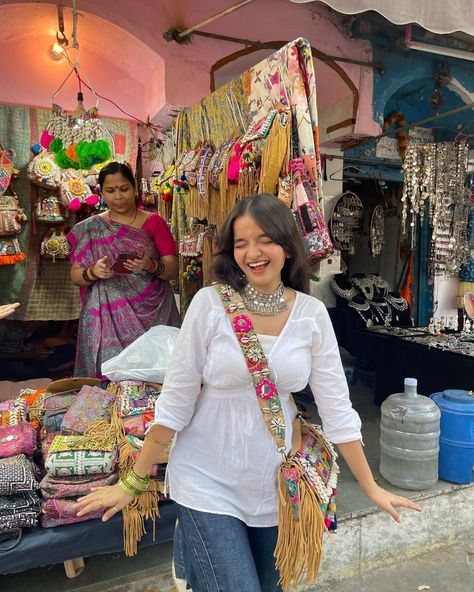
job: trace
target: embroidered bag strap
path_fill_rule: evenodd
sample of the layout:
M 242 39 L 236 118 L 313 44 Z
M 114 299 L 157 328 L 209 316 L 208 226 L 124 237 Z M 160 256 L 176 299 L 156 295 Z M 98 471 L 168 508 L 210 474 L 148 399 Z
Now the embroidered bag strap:
M 238 292 L 223 284 L 213 285 L 220 297 L 242 351 L 256 391 L 257 398 L 265 424 L 276 445 L 279 452 L 285 454 L 285 437 L 286 429 L 285 418 L 276 386 L 264 351 L 249 317 L 245 314 L 246 308 Z

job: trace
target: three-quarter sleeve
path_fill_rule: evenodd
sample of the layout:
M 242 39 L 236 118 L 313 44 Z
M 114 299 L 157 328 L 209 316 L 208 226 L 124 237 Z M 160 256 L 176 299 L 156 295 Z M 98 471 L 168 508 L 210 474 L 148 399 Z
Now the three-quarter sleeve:
M 348 387 L 341 360 L 337 342 L 329 315 L 323 304 L 319 303 L 316 313 L 316 324 L 311 351 L 312 359 L 309 383 L 314 396 L 326 435 L 334 444 L 361 439 L 361 422 L 358 414 L 353 408 L 350 400 Z
M 161 394 L 155 406 L 155 417 L 154 422 L 180 432 L 190 421 L 193 415 L 196 402 L 201 390 L 203 368 L 206 362 L 208 347 L 214 333 L 213 317 L 212 310 L 214 306 L 210 297 L 209 288 L 203 288 L 195 295 L 188 309 L 175 344 L 171 362 L 166 373 Z

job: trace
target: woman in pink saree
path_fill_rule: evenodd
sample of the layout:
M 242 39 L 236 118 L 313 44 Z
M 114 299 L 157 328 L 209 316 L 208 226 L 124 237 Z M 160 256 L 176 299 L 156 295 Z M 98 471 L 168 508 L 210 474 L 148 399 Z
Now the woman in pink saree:
M 75 225 L 67 237 L 71 245 L 71 280 L 82 289 L 83 306 L 79 324 L 75 376 L 102 377 L 101 366 L 103 362 L 113 357 L 153 326 L 158 325 L 180 326 L 180 319 L 169 280 L 176 279 L 178 274 L 178 260 L 176 246 L 166 223 L 159 215 L 145 211 L 137 207 L 135 181 L 132 171 L 127 165 L 113 161 L 100 170 L 99 181 L 103 197 L 109 209 L 105 212 L 91 217 Z

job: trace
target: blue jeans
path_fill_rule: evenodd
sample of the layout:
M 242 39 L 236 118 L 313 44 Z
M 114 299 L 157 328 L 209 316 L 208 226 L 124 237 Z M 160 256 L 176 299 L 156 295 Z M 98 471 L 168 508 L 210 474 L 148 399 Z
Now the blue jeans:
M 174 559 L 177 576 L 186 580 L 194 592 L 281 592 L 281 588 L 278 584 L 279 575 L 276 570 L 273 554 L 277 539 L 277 527 L 250 527 L 235 517 L 198 511 L 176 504 L 179 523 L 175 531 L 174 550 Z

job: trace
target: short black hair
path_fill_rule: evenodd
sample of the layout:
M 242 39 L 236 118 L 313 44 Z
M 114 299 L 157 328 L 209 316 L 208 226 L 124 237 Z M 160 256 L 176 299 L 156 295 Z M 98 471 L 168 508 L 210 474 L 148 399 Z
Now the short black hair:
M 105 181 L 106 176 L 118 173 L 120 173 L 131 183 L 134 188 L 136 187 L 136 183 L 135 178 L 133 172 L 128 164 L 115 161 L 106 164 L 100 171 L 98 180 L 101 190 Z
M 214 280 L 228 284 L 237 291 L 241 290 L 246 284 L 246 279 L 234 258 L 234 223 L 237 218 L 247 214 L 253 217 L 255 221 L 274 242 L 281 246 L 289 257 L 285 261 L 281 274 L 283 284 L 288 287 L 309 294 L 309 282 L 308 265 L 302 241 L 294 218 L 290 208 L 272 194 L 263 193 L 246 197 L 238 201 L 227 217 L 218 233 L 218 239 L 217 252 L 214 257 L 211 269 L 211 275 Z

